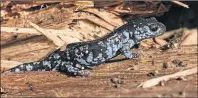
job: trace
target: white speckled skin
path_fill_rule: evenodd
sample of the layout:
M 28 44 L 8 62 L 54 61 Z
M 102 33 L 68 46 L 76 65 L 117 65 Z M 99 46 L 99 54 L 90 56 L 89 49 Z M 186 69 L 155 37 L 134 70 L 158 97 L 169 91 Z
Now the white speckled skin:
M 20 65 L 9 70 L 7 71 L 9 72 L 30 71 L 35 71 L 42 70 L 46 71 L 55 70 L 62 72 L 64 72 L 69 75 L 79 75 L 83 76 L 88 75 L 89 72 L 84 70 L 87 69 L 91 68 L 95 65 L 98 65 L 107 61 L 120 54 L 123 54 L 125 57 L 130 59 L 136 57 L 136 53 L 131 53 L 130 50 L 132 48 L 140 42 L 141 40 L 158 36 L 162 34 L 166 31 L 166 27 L 161 23 L 154 18 L 141 19 L 143 18 L 139 19 L 133 20 L 113 31 L 113 32 L 102 38 L 97 40 L 86 42 L 70 43 L 72 44 L 67 45 L 66 50 L 63 51 L 57 50 L 43 60 L 39 62 L 35 62 L 27 63 Z

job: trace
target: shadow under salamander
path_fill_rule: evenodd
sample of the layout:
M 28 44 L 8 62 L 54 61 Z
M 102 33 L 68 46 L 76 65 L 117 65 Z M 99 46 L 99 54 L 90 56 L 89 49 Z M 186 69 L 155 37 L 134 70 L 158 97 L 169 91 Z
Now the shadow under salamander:
M 122 58 L 120 59 L 110 60 L 105 62 L 105 63 L 109 63 L 120 62 L 126 60 L 130 60 L 127 58 Z

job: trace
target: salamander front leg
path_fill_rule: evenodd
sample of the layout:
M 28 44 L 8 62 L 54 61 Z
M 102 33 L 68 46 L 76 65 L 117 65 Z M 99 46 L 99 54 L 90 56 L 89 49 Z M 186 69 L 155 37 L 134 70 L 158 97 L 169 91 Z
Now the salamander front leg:
M 128 50 L 129 51 L 123 51 L 123 54 L 125 57 L 130 59 L 138 57 L 137 56 L 137 54 L 136 53 L 132 53 Z
M 129 40 L 128 42 L 123 44 L 123 46 L 121 50 L 123 55 L 127 58 L 130 59 L 138 57 L 137 56 L 137 54 L 135 53 L 131 53 L 130 50 L 133 46 L 134 47 L 135 44 L 133 40 Z

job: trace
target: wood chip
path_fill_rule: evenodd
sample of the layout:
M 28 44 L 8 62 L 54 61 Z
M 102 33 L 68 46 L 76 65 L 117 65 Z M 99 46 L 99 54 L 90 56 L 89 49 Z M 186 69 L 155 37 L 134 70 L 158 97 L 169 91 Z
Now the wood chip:
M 144 82 L 137 86 L 138 87 L 146 88 L 151 87 L 157 85 L 162 81 L 167 81 L 174 78 L 176 79 L 176 78 L 185 76 L 195 74 L 197 73 L 197 67 L 183 71 L 178 72 L 173 74 L 167 75 L 160 77 L 151 79 Z
M 105 21 L 93 15 L 82 12 L 80 13 L 75 14 L 73 18 L 71 19 L 86 19 L 102 27 L 108 29 L 106 30 L 112 31 L 116 28 Z
M 163 46 L 167 44 L 167 43 L 164 39 L 160 39 L 156 37 L 157 38 L 154 38 L 156 43 L 157 43 L 161 46 Z
M 109 12 L 105 11 L 99 11 L 98 9 L 94 8 L 89 8 L 81 10 L 84 11 L 94 14 L 98 16 L 109 23 L 110 24 L 116 27 L 118 27 L 124 24 L 124 21 L 119 17 Z
M 28 22 L 28 23 L 40 32 L 44 35 L 56 45 L 59 47 L 61 47 L 64 43 L 62 39 L 61 41 L 60 37 L 59 39 L 57 35 L 51 32 L 48 32 L 41 28 L 37 25 L 29 21 Z

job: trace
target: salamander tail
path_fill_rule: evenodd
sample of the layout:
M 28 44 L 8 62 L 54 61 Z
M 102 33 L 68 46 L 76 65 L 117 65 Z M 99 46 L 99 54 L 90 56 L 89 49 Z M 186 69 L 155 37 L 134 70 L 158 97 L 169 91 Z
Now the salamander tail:
M 25 63 L 12 68 L 7 70 L 7 71 L 4 72 L 13 72 L 28 71 L 49 71 L 53 69 L 52 67 L 54 66 L 51 66 L 50 62 L 45 61 L 41 61 L 39 62 L 35 62 Z

